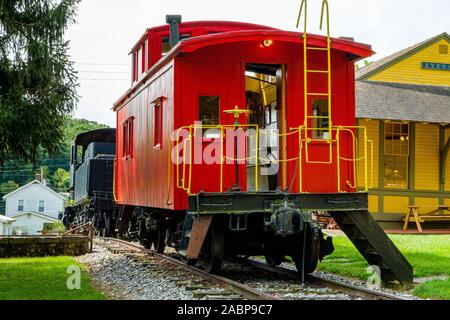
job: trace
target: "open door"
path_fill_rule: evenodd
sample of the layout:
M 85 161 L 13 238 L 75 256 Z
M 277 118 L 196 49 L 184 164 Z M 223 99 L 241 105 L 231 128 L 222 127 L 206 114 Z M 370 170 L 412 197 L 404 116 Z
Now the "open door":
M 285 89 L 285 66 L 270 64 L 247 64 L 245 73 L 246 83 L 246 99 L 247 109 L 251 111 L 248 121 L 249 124 L 256 124 L 260 127 L 259 155 L 258 159 L 259 169 L 259 191 L 272 191 L 285 188 L 285 166 L 278 160 L 285 158 L 283 145 L 286 145 L 279 133 L 285 132 L 285 99 L 284 95 Z M 255 174 L 255 159 L 250 159 L 247 164 L 247 191 L 256 191 Z M 249 140 L 247 153 L 250 157 L 255 154 L 256 144 L 256 137 L 250 137 Z

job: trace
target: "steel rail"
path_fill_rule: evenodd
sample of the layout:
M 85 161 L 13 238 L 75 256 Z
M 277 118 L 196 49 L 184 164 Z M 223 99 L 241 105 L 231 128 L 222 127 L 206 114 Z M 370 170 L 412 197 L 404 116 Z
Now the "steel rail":
M 250 300 L 280 300 L 280 298 L 251 287 L 242 284 L 236 281 L 220 276 L 210 274 L 203 270 L 189 265 L 177 259 L 146 249 L 140 245 L 123 240 L 111 238 L 99 238 L 111 242 L 115 242 L 141 252 L 150 254 L 173 264 L 201 277 L 208 278 L 228 288 L 232 291 Z M 308 275 L 306 279 L 309 284 L 314 284 L 325 287 L 348 294 L 352 296 L 367 300 L 408 300 L 408 299 L 384 292 L 382 292 L 351 284 L 329 279 L 316 275 Z M 280 275 L 292 279 L 300 281 L 300 276 L 298 272 L 290 269 L 279 267 L 272 267 L 265 263 L 249 259 L 239 261 L 239 262 L 255 268 Z
M 374 290 L 351 284 L 329 279 L 316 275 L 308 275 L 306 280 L 310 283 L 316 284 L 327 287 L 334 290 L 344 292 L 357 297 L 367 300 L 408 300 L 408 299 L 391 294 Z M 241 262 L 251 266 L 266 271 L 276 273 L 276 274 L 300 281 L 300 276 L 298 272 L 288 269 L 280 267 L 272 267 L 264 263 L 253 260 L 246 260 Z
M 189 265 L 181 261 L 163 254 L 160 254 L 150 250 L 146 249 L 140 245 L 131 243 L 124 240 L 117 239 L 111 238 L 99 238 L 110 242 L 114 242 L 144 253 L 148 253 L 154 256 L 162 259 L 192 273 L 204 278 L 207 278 L 221 285 L 242 296 L 246 299 L 253 300 L 280 300 L 275 296 L 271 295 L 251 287 L 242 284 L 238 282 L 221 276 L 215 275 L 210 274 L 203 270 Z

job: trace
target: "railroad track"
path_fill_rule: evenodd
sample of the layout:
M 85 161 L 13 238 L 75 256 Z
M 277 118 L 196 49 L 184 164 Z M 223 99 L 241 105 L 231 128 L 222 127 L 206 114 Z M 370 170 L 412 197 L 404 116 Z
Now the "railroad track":
M 239 296 L 241 299 L 256 300 L 280 300 L 274 296 L 245 285 L 230 279 L 216 275 L 209 274 L 201 269 L 194 267 L 188 265 L 179 260 L 169 256 L 156 253 L 157 252 L 150 251 L 137 244 L 122 240 L 109 238 L 99 240 L 108 243 L 120 244 L 120 246 L 128 248 L 133 251 L 150 254 L 152 256 L 172 264 L 195 275 L 208 280 L 227 290 L 235 293 L 237 295 L 230 297 L 233 299 Z M 129 250 L 123 250 L 117 249 L 116 253 L 126 254 Z M 219 292 L 218 295 L 227 294 L 226 290 L 225 292 Z M 97 242 L 100 245 L 105 245 L 105 243 Z M 229 298 L 230 296 L 226 295 L 222 298 Z
M 307 279 L 307 286 L 301 286 L 299 274 L 293 270 L 279 267 L 272 267 L 264 263 L 253 260 L 241 260 L 237 261 L 238 264 L 252 269 L 247 272 L 251 273 L 254 281 L 256 270 L 267 274 L 270 282 L 270 278 L 276 275 L 285 283 L 290 280 L 289 288 L 295 285 L 295 289 L 280 290 L 261 288 L 250 281 L 244 281 L 235 276 L 240 274 L 239 270 L 232 275 L 228 276 L 211 275 L 203 270 L 186 264 L 182 261 L 171 256 L 154 252 L 146 249 L 138 244 L 119 239 L 107 238 L 98 238 L 96 242 L 102 246 L 115 245 L 117 248 L 114 253 L 126 254 L 132 252 L 143 254 L 147 254 L 152 257 L 169 263 L 176 267 L 181 269 L 203 279 L 216 284 L 218 288 L 223 288 L 225 295 L 221 296 L 218 292 L 218 298 L 229 298 L 233 300 L 270 300 L 301 299 L 305 300 L 318 299 L 322 300 L 341 299 L 355 300 L 359 299 L 366 300 L 406 300 L 405 298 L 383 292 L 368 289 L 363 287 L 324 278 L 314 275 L 309 275 Z M 248 286 L 246 282 L 252 283 Z M 230 292 L 235 293 L 230 296 Z
M 317 275 L 307 275 L 307 283 L 314 284 L 327 287 L 334 290 L 346 293 L 352 296 L 355 296 L 361 299 L 370 300 L 406 300 L 408 299 L 392 294 L 369 289 L 364 287 L 329 279 L 327 279 Z M 253 260 L 245 260 L 244 263 L 253 267 L 259 269 L 274 273 L 295 280 L 299 280 L 299 274 L 295 271 L 290 269 L 279 267 L 273 267 L 261 262 Z

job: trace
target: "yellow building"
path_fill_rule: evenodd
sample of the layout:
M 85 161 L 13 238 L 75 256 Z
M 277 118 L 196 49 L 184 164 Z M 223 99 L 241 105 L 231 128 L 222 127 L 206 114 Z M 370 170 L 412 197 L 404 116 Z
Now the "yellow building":
M 374 142 L 372 181 L 372 187 L 370 193 L 370 210 L 384 228 L 398 228 L 410 205 L 421 206 L 420 211 L 428 212 L 440 205 L 450 205 L 450 161 L 448 157 L 450 146 L 450 35 L 443 33 L 371 64 L 357 71 L 357 116 L 359 125 L 367 127 L 370 140 Z M 359 174 L 363 174 L 363 167 L 359 166 Z

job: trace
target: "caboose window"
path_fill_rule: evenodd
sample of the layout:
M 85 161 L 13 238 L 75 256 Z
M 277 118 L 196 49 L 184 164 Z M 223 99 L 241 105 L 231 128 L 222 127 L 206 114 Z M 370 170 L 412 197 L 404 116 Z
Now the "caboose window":
M 199 120 L 203 126 L 216 126 L 220 124 L 220 96 L 199 96 Z M 217 133 L 215 129 L 209 128 L 204 128 L 202 134 L 205 135 L 205 138 L 215 138 L 221 133 Z
M 153 102 L 154 106 L 154 148 L 157 149 L 162 149 L 162 129 L 163 113 L 162 115 L 163 99 L 161 98 Z
M 137 56 L 137 72 L 138 78 L 136 79 L 140 80 L 142 78 L 143 68 L 143 51 L 141 47 L 138 51 Z
M 392 188 L 407 188 L 408 184 L 408 167 L 410 151 L 409 142 L 409 124 L 394 122 L 389 122 L 385 124 L 385 161 L 384 165 L 385 171 L 385 187 Z
M 142 71 L 146 72 L 148 70 L 149 66 L 149 51 L 148 40 L 146 40 L 144 46 L 144 70 Z
M 162 56 L 165 56 L 171 49 L 170 41 L 170 37 L 162 37 Z M 186 39 L 190 37 L 190 35 L 188 34 L 181 34 L 180 37 L 180 41 Z
M 123 131 L 123 158 L 125 159 L 129 159 L 133 158 L 134 154 L 133 137 L 134 139 L 134 116 L 123 123 L 122 129 Z
M 329 126 L 328 114 L 329 110 L 328 105 L 328 99 L 313 99 L 312 102 L 312 139 L 329 139 L 329 134 L 328 130 Z

